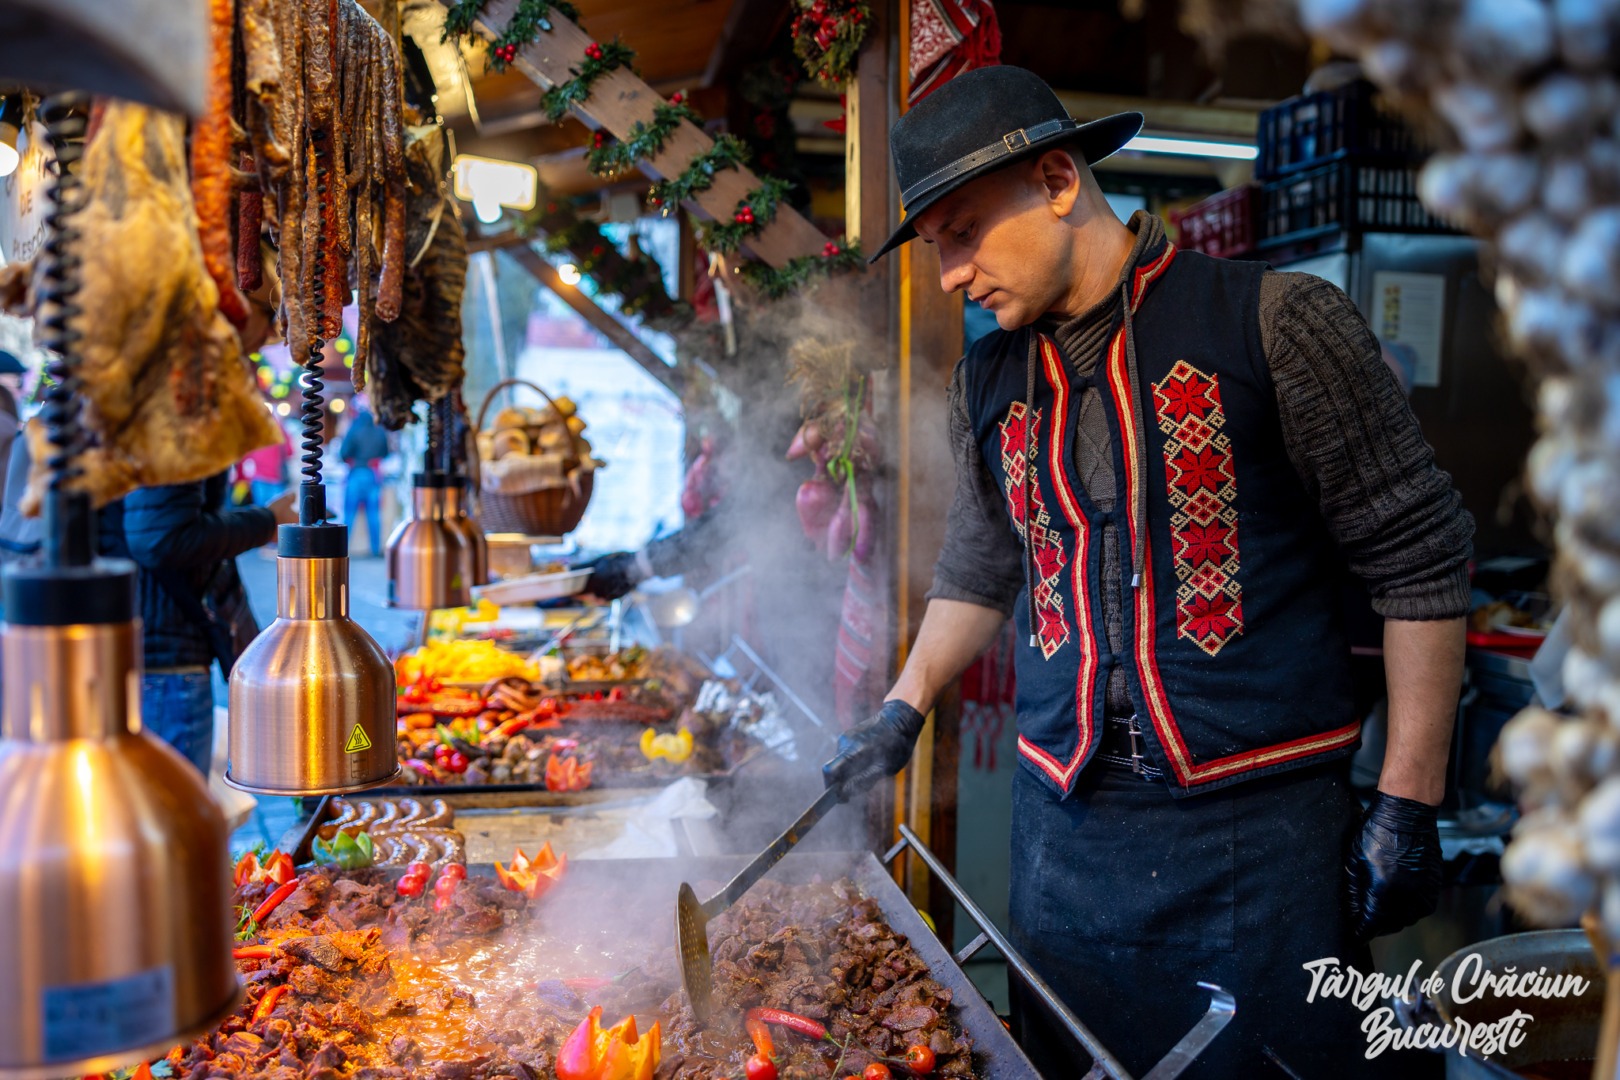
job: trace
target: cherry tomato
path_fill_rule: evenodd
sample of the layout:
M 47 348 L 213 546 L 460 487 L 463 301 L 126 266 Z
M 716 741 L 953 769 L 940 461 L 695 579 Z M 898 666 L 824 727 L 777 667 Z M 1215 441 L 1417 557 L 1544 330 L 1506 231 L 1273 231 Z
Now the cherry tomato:
M 447 877 L 451 877 L 458 881 L 466 879 L 467 873 L 465 865 L 458 863 L 448 863 L 441 872 L 441 880 Z
M 453 876 L 441 874 L 434 885 L 434 892 L 440 896 L 447 896 L 455 891 L 459 884 L 459 879 Z
M 429 863 L 422 861 L 416 861 L 409 864 L 407 868 L 407 874 L 423 877 L 424 879 L 431 876 L 431 867 Z
M 745 1063 L 745 1074 L 746 1080 L 778 1080 L 778 1071 L 776 1065 L 770 1058 L 760 1054 L 756 1054 L 749 1057 Z
M 454 897 L 449 893 L 441 893 L 435 896 L 432 909 L 436 912 L 441 912 L 454 903 Z
M 446 768 L 453 773 L 460 774 L 465 772 L 469 765 L 469 760 L 461 751 L 452 751 L 449 755 L 445 764 Z
M 866 1067 L 862 1075 L 863 1080 L 892 1080 L 892 1073 L 888 1066 L 880 1062 L 874 1062 Z
M 396 885 L 396 892 L 401 896 L 412 898 L 421 896 L 426 886 L 425 878 L 410 874 L 406 874 Z
M 914 1073 L 924 1075 L 932 1073 L 936 1066 L 936 1056 L 934 1052 L 929 1046 L 921 1044 L 914 1044 L 906 1050 L 904 1059 L 907 1066 Z
M 613 687 L 608 693 L 607 700 L 613 702 L 621 702 L 627 699 L 627 691 L 622 687 Z

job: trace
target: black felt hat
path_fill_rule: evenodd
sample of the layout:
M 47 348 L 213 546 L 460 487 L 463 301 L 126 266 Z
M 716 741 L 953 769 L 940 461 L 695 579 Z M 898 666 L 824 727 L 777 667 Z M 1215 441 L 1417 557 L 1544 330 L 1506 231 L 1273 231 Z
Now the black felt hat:
M 979 176 L 1020 160 L 1055 148 L 1073 145 L 1090 165 L 1118 151 L 1142 129 L 1143 115 L 1128 111 L 1083 124 L 1071 119 L 1052 89 L 1032 71 L 1010 66 L 993 66 L 969 71 L 950 80 L 899 119 L 890 134 L 891 150 L 906 219 L 869 261 L 873 261 L 916 235 L 912 220 L 937 200 Z

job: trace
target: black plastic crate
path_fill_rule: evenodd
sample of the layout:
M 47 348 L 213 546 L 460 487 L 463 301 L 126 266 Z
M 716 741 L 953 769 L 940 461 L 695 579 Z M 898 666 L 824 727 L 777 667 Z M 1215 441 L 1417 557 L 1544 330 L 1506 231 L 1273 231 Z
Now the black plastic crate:
M 1417 169 L 1406 164 L 1346 159 L 1267 183 L 1263 186 L 1261 240 L 1263 248 L 1335 230 L 1377 232 L 1451 232 L 1455 230 L 1427 210 L 1417 197 Z
M 1336 89 L 1292 98 L 1259 114 L 1255 176 L 1261 180 L 1272 179 L 1340 157 L 1378 158 L 1413 160 L 1426 154 L 1430 148 L 1397 114 L 1381 105 L 1374 85 L 1358 80 Z

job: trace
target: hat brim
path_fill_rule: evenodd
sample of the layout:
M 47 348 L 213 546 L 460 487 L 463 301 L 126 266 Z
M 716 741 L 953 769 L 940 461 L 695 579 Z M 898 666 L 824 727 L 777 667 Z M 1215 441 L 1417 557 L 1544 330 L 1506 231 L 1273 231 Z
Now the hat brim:
M 1087 164 L 1095 164 L 1120 150 L 1140 132 L 1144 122 L 1143 115 L 1134 111 L 1112 115 L 1032 142 L 1015 153 L 999 157 L 976 168 L 946 180 L 919 195 L 905 210 L 906 217 L 879 250 L 868 259 L 869 265 L 916 236 L 914 220 L 923 212 L 940 199 L 979 177 L 1035 155 L 1071 144 L 1078 146 Z

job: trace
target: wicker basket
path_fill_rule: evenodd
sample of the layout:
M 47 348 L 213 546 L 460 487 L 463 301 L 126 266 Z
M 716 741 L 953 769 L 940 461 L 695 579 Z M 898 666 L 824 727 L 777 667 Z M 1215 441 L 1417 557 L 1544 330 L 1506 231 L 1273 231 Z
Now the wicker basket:
M 589 503 L 594 485 L 594 470 L 589 469 L 579 472 L 577 482 L 539 487 L 529 491 L 491 490 L 488 470 L 480 468 L 480 522 L 487 533 L 518 533 L 531 536 L 563 536 L 577 527 Z M 475 428 L 482 432 L 489 409 L 501 391 L 513 386 L 526 386 L 541 395 L 555 410 L 556 402 L 541 388 L 528 380 L 508 379 L 498 383 L 488 392 L 480 409 Z M 583 462 L 586 457 L 577 435 L 571 433 L 577 457 Z

